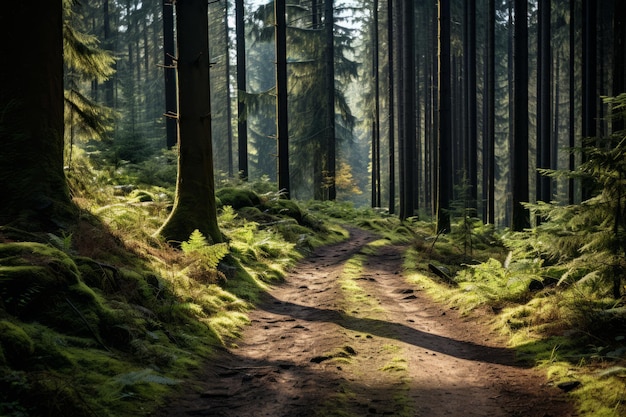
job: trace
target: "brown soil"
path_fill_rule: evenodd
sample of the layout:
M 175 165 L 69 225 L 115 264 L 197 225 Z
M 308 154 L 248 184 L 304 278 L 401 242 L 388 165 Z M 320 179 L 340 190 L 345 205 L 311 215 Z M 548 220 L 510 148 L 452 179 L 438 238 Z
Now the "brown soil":
M 503 341 L 487 329 L 484 318 L 464 318 L 454 310 L 431 301 L 414 286 L 406 282 L 402 274 L 402 248 L 390 245 L 379 248 L 376 254 L 366 257 L 356 283 L 362 289 L 363 301 L 357 303 L 346 298 L 339 279 L 348 261 L 368 243 L 376 239 L 370 232 L 351 230 L 351 239 L 341 244 L 321 248 L 296 266 L 283 283 L 274 287 L 257 309 L 251 312 L 251 323 L 234 345 L 209 363 L 196 380 L 188 382 L 166 408 L 158 410 L 155 416 L 234 416 L 239 417 L 286 416 L 503 416 L 556 417 L 576 415 L 565 394 L 547 383 L 537 371 L 515 361 L 514 352 L 504 347 Z

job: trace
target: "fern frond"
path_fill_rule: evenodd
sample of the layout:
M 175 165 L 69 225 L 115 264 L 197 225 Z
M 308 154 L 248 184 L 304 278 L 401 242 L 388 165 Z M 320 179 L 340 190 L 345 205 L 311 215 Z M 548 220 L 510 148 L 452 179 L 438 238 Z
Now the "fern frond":
M 205 236 L 197 229 L 195 229 L 190 236 L 189 239 L 181 244 L 181 248 L 183 252 L 187 254 L 192 252 L 201 250 L 207 246 L 208 246 L 208 242 Z

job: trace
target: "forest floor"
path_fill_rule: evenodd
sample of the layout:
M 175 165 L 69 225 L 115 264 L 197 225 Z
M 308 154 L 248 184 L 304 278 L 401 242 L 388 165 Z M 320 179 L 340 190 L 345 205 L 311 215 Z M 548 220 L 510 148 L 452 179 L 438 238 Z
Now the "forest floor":
M 320 248 L 295 266 L 282 283 L 273 287 L 250 315 L 251 323 L 244 330 L 241 338 L 215 357 L 190 381 L 185 382 L 165 406 L 155 412 L 154 416 L 254 416 L 290 417 L 301 416 L 500 416 L 557 417 L 577 415 L 566 394 L 547 382 L 541 372 L 515 360 L 514 352 L 506 347 L 505 340 L 489 330 L 487 315 L 462 316 L 455 310 L 432 301 L 415 286 L 404 280 L 402 267 L 403 247 L 391 245 L 376 246 L 375 253 L 361 250 L 378 237 L 363 230 L 351 229 L 351 238 L 343 243 Z

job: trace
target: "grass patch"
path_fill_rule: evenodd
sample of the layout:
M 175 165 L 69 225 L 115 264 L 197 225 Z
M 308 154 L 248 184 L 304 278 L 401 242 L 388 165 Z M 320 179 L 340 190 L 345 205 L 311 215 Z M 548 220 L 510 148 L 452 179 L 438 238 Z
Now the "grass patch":
M 388 372 L 405 372 L 408 370 L 407 361 L 406 359 L 400 357 L 396 357 L 391 359 L 387 364 L 380 368 L 381 371 Z

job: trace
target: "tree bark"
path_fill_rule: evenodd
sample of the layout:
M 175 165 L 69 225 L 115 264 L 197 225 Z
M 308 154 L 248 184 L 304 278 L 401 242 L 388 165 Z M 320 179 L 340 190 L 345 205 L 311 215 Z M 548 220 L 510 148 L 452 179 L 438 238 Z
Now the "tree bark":
M 174 207 L 169 217 L 157 233 L 168 241 L 179 243 L 187 240 L 193 231 L 197 229 L 214 243 L 221 242 L 222 238 L 217 222 L 213 165 L 209 74 L 208 9 L 206 0 L 184 0 L 176 2 L 176 24 L 178 31 L 178 42 L 177 75 L 179 99 L 178 132 L 178 175 Z
M 404 0 L 394 0 L 394 24 L 396 29 L 395 34 L 395 58 L 393 70 L 396 75 L 397 114 L 396 118 L 398 154 L 398 185 L 399 217 L 403 219 L 407 218 L 405 201 L 406 195 L 406 170 L 404 154 L 405 150 L 405 136 L 404 132 L 405 126 L 404 120 L 406 116 L 406 110 L 404 106 L 404 94 L 405 96 L 403 63 L 404 57 L 404 23 L 402 17 L 402 11 Z
M 9 61 L 0 66 L 0 76 L 3 81 L 0 91 L 0 140 L 2 147 L 0 154 L 0 225 L 7 225 L 33 231 L 52 231 L 69 226 L 75 219 L 76 210 L 71 201 L 64 171 L 64 122 L 62 0 L 50 0 L 38 3 L 36 8 L 30 2 L 9 2 L 3 5 L 3 10 L 0 16 L 0 32 L 3 40 L 0 47 L 0 54 Z
M 527 8 L 527 0 L 514 0 L 515 15 L 514 40 L 514 94 L 513 147 L 512 196 L 513 200 L 512 227 L 514 231 L 521 231 L 530 226 L 529 214 L 523 203 L 528 201 L 529 196 L 528 163 L 528 35 Z
M 537 62 L 538 77 L 538 84 L 537 89 L 538 93 L 537 144 L 537 168 L 548 169 L 552 167 L 552 154 L 551 122 L 552 118 L 551 99 L 551 73 L 552 69 L 551 50 L 551 32 L 550 28 L 551 18 L 551 0 L 539 0 L 539 7 L 538 64 Z M 537 201 L 550 202 L 552 199 L 552 183 L 551 178 L 537 173 Z
M 393 13 L 394 7 L 393 0 L 387 0 L 387 25 L 388 47 L 388 127 L 389 163 L 389 210 L 390 214 L 395 214 L 395 196 L 396 192 L 395 169 L 395 113 L 394 109 L 395 103 L 394 91 L 395 85 L 395 79 L 393 74 L 394 62 L 394 44 Z
M 325 25 L 325 47 L 327 95 L 326 100 L 327 121 L 326 136 L 326 156 L 324 185 L 327 190 L 327 199 L 333 202 L 336 198 L 336 187 L 335 183 L 336 167 L 336 147 L 335 124 L 335 77 L 334 54 L 334 17 L 333 0 L 325 0 L 325 17 L 324 21 Z
M 582 132 L 583 140 L 588 144 L 593 144 L 597 135 L 597 100 L 598 96 L 597 89 L 597 24 L 596 1 L 590 0 L 583 0 L 582 21 L 582 110 Z M 592 181 L 582 180 L 582 199 L 587 201 L 592 195 Z
M 278 153 L 278 184 L 279 190 L 285 198 L 289 198 L 290 190 L 289 157 L 288 113 L 287 67 L 286 40 L 286 7 L 285 0 L 274 0 L 276 59 L 276 90 L 277 94 L 276 103 L 276 113 Z
M 110 14 L 110 0 L 103 0 L 103 40 L 104 48 L 110 51 L 114 51 L 113 38 L 111 33 Z M 105 106 L 112 108 L 115 106 L 115 88 L 114 81 L 112 78 L 105 81 L 104 85 L 105 93 Z M 167 7 L 171 8 L 171 4 Z M 165 1 L 164 6 L 165 8 Z
M 450 153 L 451 149 L 451 102 L 450 55 L 450 0 L 440 0 L 439 5 L 439 91 L 439 130 L 438 163 L 439 170 L 438 174 L 437 199 L 437 232 L 450 233 L 450 208 L 451 178 L 452 178 Z
M 163 5 L 163 30 L 164 73 L 165 106 L 166 122 L 166 145 L 169 150 L 177 144 L 177 123 L 175 117 L 177 113 L 176 80 L 176 74 L 174 56 L 175 58 L 174 16 L 174 6 L 170 3 L 164 0 Z
M 576 70 L 576 27 L 575 22 L 577 21 L 576 16 L 576 0 L 569 0 L 569 63 L 568 61 L 569 70 L 569 135 L 568 133 L 570 153 L 568 166 L 570 171 L 574 171 L 576 164 L 576 157 L 573 151 L 576 145 L 576 129 L 575 100 L 576 96 L 575 89 L 576 82 L 575 78 Z M 574 178 L 570 178 L 568 182 L 568 190 L 569 204 L 574 204 L 576 201 L 576 182 Z
M 415 135 L 416 131 L 415 120 L 415 94 L 416 90 L 415 75 L 415 17 L 413 0 L 403 0 L 401 9 L 402 17 L 402 94 L 401 99 L 403 116 L 402 121 L 403 127 L 402 131 L 403 139 L 402 153 L 404 186 L 401 196 L 401 209 L 400 218 L 405 219 L 414 215 L 416 210 L 415 201 L 415 187 L 416 183 L 415 176 L 417 169 L 415 165 L 416 141 Z
M 374 0 L 373 5 L 373 37 L 372 74 L 374 81 L 373 85 L 374 91 L 374 107 L 372 129 L 372 207 L 381 207 L 381 172 L 380 149 L 380 96 L 379 91 L 380 85 L 379 62 L 379 40 L 378 31 L 379 25 L 378 4 L 378 0 Z
M 623 3 L 615 0 L 613 18 L 613 82 L 612 95 L 615 97 L 622 93 L 626 93 L 626 10 Z M 624 120 L 613 121 L 613 132 L 624 129 Z
M 225 72 L 225 82 L 226 108 L 227 153 L 228 178 L 234 178 L 233 146 L 233 132 L 231 120 L 232 120 L 231 92 L 230 85 L 231 63 L 230 59 L 229 10 L 228 11 L 229 1 L 224 1 L 224 36 L 225 40 L 224 44 L 225 56 L 224 60 Z
M 237 81 L 238 103 L 238 163 L 239 175 L 242 180 L 246 181 L 249 175 L 248 158 L 248 143 L 247 120 L 247 108 L 245 100 L 245 94 L 247 90 L 246 47 L 244 13 L 244 0 L 236 0 L 235 6 L 236 20 L 236 44 L 237 66 Z
M 495 224 L 495 115 L 495 8 L 495 0 L 488 0 L 487 35 L 487 47 L 485 87 L 486 107 L 485 126 L 486 136 L 483 143 L 483 168 L 485 173 L 483 182 L 485 191 L 484 198 L 486 202 L 484 219 L 489 224 Z
M 477 86 L 476 55 L 476 0 L 466 0 L 466 15 L 467 27 L 466 25 L 467 47 L 465 65 L 466 88 L 467 140 L 466 158 L 467 176 L 469 189 L 468 192 L 468 200 L 465 206 L 477 210 L 478 188 L 477 158 L 478 152 L 477 115 Z

